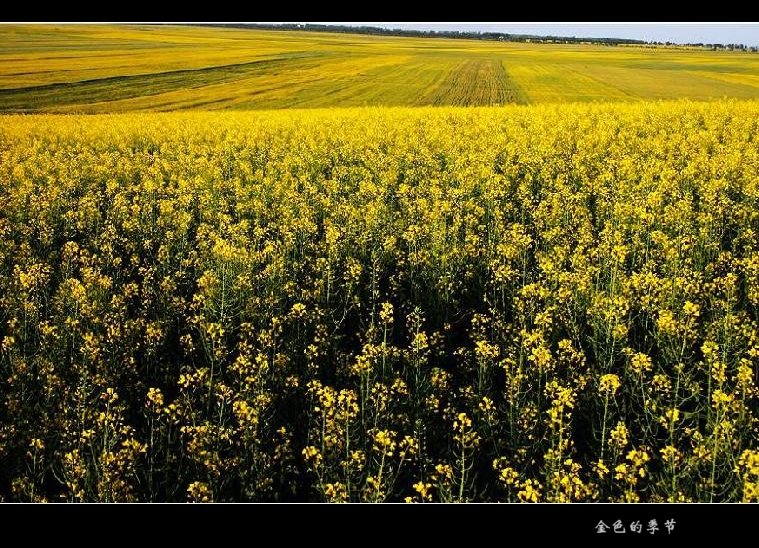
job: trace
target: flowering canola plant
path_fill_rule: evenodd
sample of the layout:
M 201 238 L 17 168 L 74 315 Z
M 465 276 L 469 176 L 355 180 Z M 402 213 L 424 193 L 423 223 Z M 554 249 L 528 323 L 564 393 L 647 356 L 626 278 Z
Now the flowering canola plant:
M 336 110 L 74 116 L 4 116 L 0 118 L 0 499 L 7 501 L 546 501 L 759 501 L 758 406 L 759 316 L 759 102 L 681 102 L 488 108 L 361 108 Z

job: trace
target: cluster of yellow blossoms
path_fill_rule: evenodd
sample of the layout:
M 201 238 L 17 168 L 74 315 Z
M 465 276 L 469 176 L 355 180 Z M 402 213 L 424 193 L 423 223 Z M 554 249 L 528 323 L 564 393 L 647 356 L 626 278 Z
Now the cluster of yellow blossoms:
M 758 405 L 759 316 L 759 103 L 720 101 L 457 109 L 352 109 L 327 111 L 76 116 L 5 116 L 0 123 L 0 499 L 10 501 L 546 501 L 759 501 Z

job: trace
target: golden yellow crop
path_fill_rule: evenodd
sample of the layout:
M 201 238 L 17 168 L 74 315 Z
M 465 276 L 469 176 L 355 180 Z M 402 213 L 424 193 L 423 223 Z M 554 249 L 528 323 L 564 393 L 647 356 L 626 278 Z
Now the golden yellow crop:
M 307 108 L 372 106 L 489 105 L 677 99 L 759 98 L 759 54 L 686 48 L 639 48 L 573 44 L 540 44 L 422 38 L 169 25 L 1 25 L 0 34 L 0 112 L 104 113 L 134 111 Z
M 756 501 L 759 493 L 757 385 L 759 354 L 759 102 L 718 101 L 481 108 L 406 108 L 75 116 L 3 116 L 0 123 L 0 495 L 6 501 L 472 501 Z

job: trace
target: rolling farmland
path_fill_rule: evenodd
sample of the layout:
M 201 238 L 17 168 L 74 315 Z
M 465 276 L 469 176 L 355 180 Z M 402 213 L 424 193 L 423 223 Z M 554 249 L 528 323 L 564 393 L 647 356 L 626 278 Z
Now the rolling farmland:
M 759 502 L 759 80 L 756 54 L 683 50 L 525 44 L 191 27 L 0 26 L 0 501 L 19 502 L 282 502 Z
M 696 99 L 759 98 L 759 55 L 735 52 L 621 47 L 509 43 L 221 28 L 150 26 L 1 26 L 0 31 L 0 112 L 114 112 L 140 110 L 219 109 L 269 109 L 368 106 L 484 105 L 689 98 Z

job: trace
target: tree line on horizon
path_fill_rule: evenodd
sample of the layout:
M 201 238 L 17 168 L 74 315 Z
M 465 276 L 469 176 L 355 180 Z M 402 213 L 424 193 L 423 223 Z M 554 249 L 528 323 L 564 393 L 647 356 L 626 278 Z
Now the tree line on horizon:
M 234 23 L 232 24 L 207 24 L 202 26 L 213 26 L 233 28 L 251 28 L 281 30 L 348 33 L 374 35 L 432 38 L 444 38 L 537 43 L 586 43 L 611 46 L 624 45 L 653 46 L 675 46 L 696 47 L 714 50 L 738 50 L 750 52 L 759 52 L 759 47 L 750 47 L 741 43 L 705 43 L 701 42 L 681 44 L 669 41 L 647 41 L 635 39 L 603 37 L 599 38 L 568 36 L 521 34 L 486 31 L 438 30 L 427 30 L 388 28 L 368 26 L 335 25 L 303 23 L 267 24 L 249 23 Z

